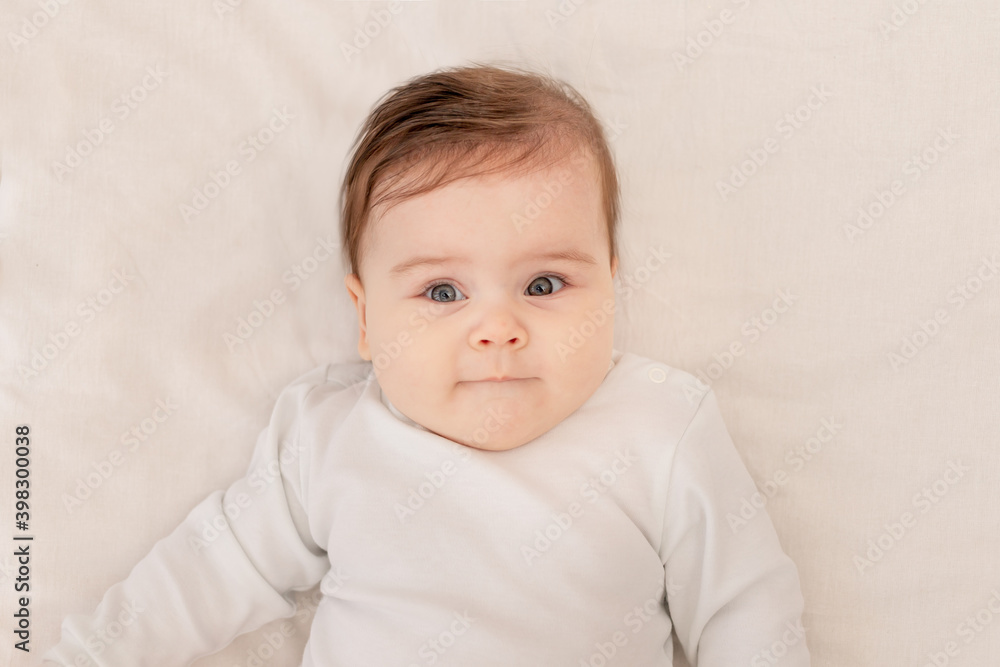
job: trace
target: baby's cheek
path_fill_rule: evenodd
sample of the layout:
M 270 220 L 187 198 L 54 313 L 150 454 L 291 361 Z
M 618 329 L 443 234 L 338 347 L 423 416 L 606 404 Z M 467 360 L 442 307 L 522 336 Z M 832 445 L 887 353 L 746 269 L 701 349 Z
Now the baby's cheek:
M 376 371 L 388 371 L 391 366 L 406 362 L 411 355 L 415 339 L 415 328 L 407 321 L 406 312 L 400 312 L 369 321 L 369 339 L 373 364 L 376 366 Z
M 587 357 L 593 354 L 601 354 L 612 344 L 614 333 L 614 317 L 616 306 L 613 293 L 605 295 L 599 293 L 592 296 L 575 311 L 565 317 L 556 329 L 552 345 L 562 351 L 561 357 L 568 361 L 574 358 Z

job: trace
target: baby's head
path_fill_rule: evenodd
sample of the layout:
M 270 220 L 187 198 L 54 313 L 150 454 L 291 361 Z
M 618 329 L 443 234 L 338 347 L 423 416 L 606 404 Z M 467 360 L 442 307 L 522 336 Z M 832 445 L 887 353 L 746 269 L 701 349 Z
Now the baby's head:
M 351 270 L 345 281 L 357 309 L 360 329 L 359 354 L 373 364 L 382 391 L 400 412 L 432 432 L 468 446 L 489 450 L 513 449 L 545 433 L 581 406 L 600 385 L 611 364 L 619 191 L 614 164 L 602 128 L 581 96 L 565 84 L 522 70 L 477 65 L 431 72 L 389 92 L 369 115 L 359 134 L 341 192 L 343 244 Z

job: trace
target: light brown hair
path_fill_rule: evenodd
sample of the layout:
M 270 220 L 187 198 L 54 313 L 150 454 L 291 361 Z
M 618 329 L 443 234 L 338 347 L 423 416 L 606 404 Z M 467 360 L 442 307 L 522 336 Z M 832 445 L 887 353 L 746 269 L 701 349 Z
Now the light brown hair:
M 360 276 L 360 264 L 364 252 L 365 232 L 374 215 L 402 201 L 430 191 L 461 178 L 496 173 L 528 173 L 557 163 L 575 149 L 587 152 L 598 168 L 612 261 L 617 254 L 616 233 L 619 218 L 620 194 L 615 165 L 603 129 L 585 99 L 571 86 L 549 76 L 519 68 L 475 63 L 468 66 L 442 69 L 413 79 L 387 92 L 365 120 L 352 147 L 353 152 L 339 196 L 342 216 L 341 239 L 350 271 Z

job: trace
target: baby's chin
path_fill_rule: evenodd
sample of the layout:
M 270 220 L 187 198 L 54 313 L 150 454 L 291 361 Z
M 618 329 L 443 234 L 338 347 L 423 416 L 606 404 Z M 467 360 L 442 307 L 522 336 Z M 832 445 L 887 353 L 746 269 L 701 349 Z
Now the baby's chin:
M 552 428 L 561 421 L 562 415 L 555 414 L 551 407 L 527 397 L 516 398 L 512 397 L 492 396 L 476 402 L 463 401 L 470 407 L 457 411 L 463 415 L 451 423 L 440 424 L 440 429 L 432 429 L 440 435 L 466 446 L 486 451 L 506 451 L 528 444 Z
M 556 426 L 579 406 L 572 399 L 577 398 L 581 404 L 586 397 L 572 395 L 564 389 L 553 392 L 543 380 L 535 378 L 504 382 L 460 382 L 439 393 L 430 390 L 420 393 L 408 391 L 396 401 L 390 393 L 389 398 L 409 418 L 435 434 L 465 446 L 485 451 L 506 451 L 526 445 Z
M 441 433 L 438 434 L 462 445 L 478 450 L 499 452 L 515 449 L 530 443 L 540 435 L 531 434 L 498 432 L 478 437 L 476 435 L 470 436 L 449 435 Z

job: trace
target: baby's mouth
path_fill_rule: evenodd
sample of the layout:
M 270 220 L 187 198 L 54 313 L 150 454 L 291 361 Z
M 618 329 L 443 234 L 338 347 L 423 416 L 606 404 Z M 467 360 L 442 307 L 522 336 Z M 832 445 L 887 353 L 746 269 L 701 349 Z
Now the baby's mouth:
M 505 376 L 495 376 L 476 380 L 467 380 L 461 382 L 468 383 L 502 383 L 522 381 L 535 378 L 524 378 Z

